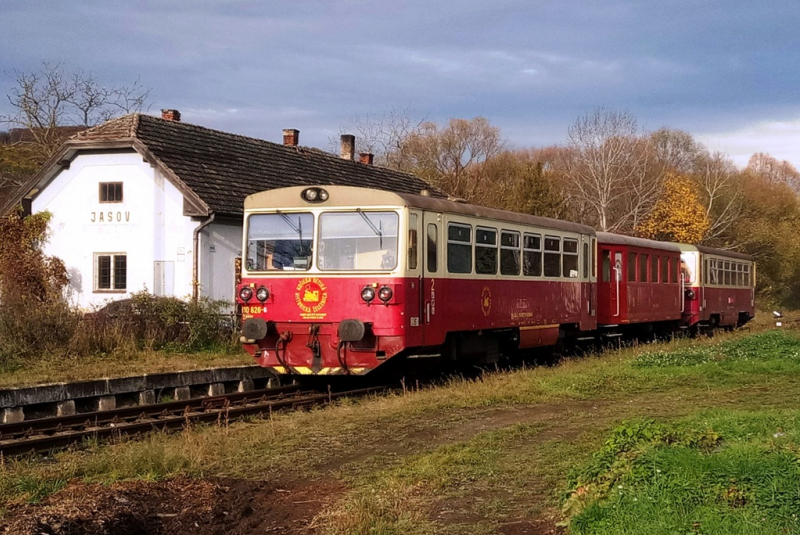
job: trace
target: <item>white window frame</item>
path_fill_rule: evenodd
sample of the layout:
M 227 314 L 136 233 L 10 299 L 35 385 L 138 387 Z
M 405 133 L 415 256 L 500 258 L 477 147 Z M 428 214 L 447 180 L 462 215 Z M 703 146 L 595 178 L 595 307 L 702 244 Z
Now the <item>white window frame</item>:
M 93 264 L 93 269 L 94 273 L 93 280 L 93 289 L 95 293 L 127 293 L 127 279 L 128 277 L 127 252 L 102 252 L 100 253 L 94 253 Z M 100 283 L 99 262 L 101 257 L 110 257 L 110 282 L 108 288 L 101 288 Z M 116 288 L 116 265 L 118 257 L 125 257 L 125 287 L 121 288 Z

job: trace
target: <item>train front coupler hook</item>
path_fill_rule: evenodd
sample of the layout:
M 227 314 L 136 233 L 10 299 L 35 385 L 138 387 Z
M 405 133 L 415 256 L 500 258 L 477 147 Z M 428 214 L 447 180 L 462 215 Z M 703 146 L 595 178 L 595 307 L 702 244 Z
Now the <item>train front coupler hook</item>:
M 307 347 L 311 349 L 312 355 L 312 371 L 318 373 L 322 368 L 321 348 L 318 336 L 319 330 L 319 325 L 313 324 L 309 327 L 308 342 Z
M 275 350 L 276 357 L 279 363 L 289 371 L 293 373 L 295 372 L 288 364 L 285 359 L 286 345 L 291 341 L 292 335 L 291 331 L 286 331 L 281 333 L 276 343 Z M 282 350 L 285 356 L 281 357 L 281 352 Z
M 346 344 L 348 343 L 340 340 L 337 346 L 337 358 L 341 367 L 346 375 L 349 375 L 349 369 L 346 362 Z M 345 348 L 345 356 L 342 355 L 342 349 Z

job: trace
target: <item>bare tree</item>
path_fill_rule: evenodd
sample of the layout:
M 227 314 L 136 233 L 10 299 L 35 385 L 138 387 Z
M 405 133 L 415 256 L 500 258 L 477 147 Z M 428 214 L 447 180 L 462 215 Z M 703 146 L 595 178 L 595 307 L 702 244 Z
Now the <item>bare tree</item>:
M 792 164 L 785 160 L 780 161 L 766 153 L 755 153 L 749 160 L 746 170 L 762 177 L 768 182 L 773 183 L 785 183 L 791 187 L 795 192 L 800 191 L 800 173 Z
M 412 111 L 404 108 L 394 108 L 388 112 L 381 115 L 375 114 L 357 115 L 348 123 L 340 128 L 340 134 L 352 134 L 356 136 L 356 145 L 358 152 L 369 152 L 375 155 L 375 164 L 404 171 L 409 166 L 405 159 L 405 144 L 411 135 L 420 132 L 426 120 L 414 118 Z M 329 142 L 333 152 L 339 154 L 339 139 L 330 138 Z
M 12 128 L 26 129 L 32 139 L 32 143 L 40 150 L 45 159 L 54 153 L 65 138 L 65 127 L 91 127 L 121 114 L 140 111 L 146 108 L 150 90 L 141 86 L 139 80 L 128 86 L 105 86 L 97 81 L 91 74 L 80 70 L 69 75 L 61 62 L 43 62 L 39 70 L 28 72 L 16 69 L 11 74 L 15 83 L 7 97 L 13 111 L 10 115 L 0 116 L 0 121 Z
M 676 173 L 689 174 L 693 172 L 696 159 L 705 149 L 703 145 L 699 143 L 687 132 L 662 128 L 650 134 L 650 140 L 655 152 L 656 158 L 668 168 Z
M 695 162 L 695 176 L 701 190 L 701 194 L 707 216 L 710 222 L 704 241 L 711 241 L 723 235 L 740 216 L 742 209 L 742 196 L 740 184 L 740 174 L 734 164 L 724 153 L 719 152 L 701 154 Z
M 593 220 L 588 222 L 596 224 L 602 231 L 632 231 L 654 206 L 660 194 L 663 181 L 664 166 L 658 162 L 648 137 L 641 135 L 635 117 L 630 113 L 598 108 L 581 118 L 568 130 L 569 151 L 565 160 L 566 173 L 571 186 L 573 199 L 577 202 L 580 211 L 590 210 L 593 214 Z

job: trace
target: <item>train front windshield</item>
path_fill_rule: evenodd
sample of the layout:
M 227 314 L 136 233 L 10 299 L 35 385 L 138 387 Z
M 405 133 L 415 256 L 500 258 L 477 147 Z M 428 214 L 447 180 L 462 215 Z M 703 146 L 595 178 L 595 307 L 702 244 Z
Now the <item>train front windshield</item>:
M 320 214 L 319 231 L 318 266 L 320 270 L 371 271 L 393 270 L 397 265 L 398 214 L 394 212 L 367 212 L 359 210 L 355 212 L 329 212 Z
M 247 261 L 247 270 L 252 271 L 291 270 L 308 270 L 312 265 L 313 225 L 313 215 L 309 213 L 276 213 L 274 214 L 259 214 L 251 215 L 248 220 Z

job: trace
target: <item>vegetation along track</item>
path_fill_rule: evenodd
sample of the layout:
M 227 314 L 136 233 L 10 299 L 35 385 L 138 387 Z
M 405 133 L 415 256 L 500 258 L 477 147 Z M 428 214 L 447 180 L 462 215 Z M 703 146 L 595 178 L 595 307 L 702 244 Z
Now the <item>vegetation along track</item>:
M 181 401 L 163 403 L 34 420 L 0 425 L 0 456 L 17 455 L 32 452 L 49 451 L 75 443 L 87 438 L 109 438 L 133 435 L 149 432 L 180 429 L 189 423 L 212 422 L 226 422 L 247 416 L 263 414 L 281 410 L 290 410 L 328 403 L 342 397 L 355 397 L 385 390 L 387 386 L 377 386 L 352 390 L 321 392 L 317 390 L 303 390 L 300 386 L 292 385 L 274 388 Z

